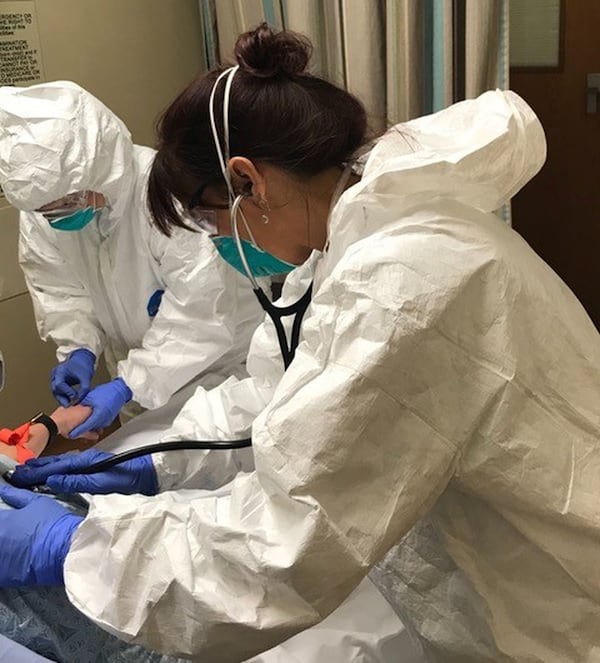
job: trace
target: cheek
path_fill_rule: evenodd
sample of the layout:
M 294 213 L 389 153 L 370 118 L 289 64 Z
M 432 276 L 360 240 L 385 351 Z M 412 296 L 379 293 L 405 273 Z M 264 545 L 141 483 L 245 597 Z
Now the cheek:
M 237 217 L 237 227 L 240 237 L 246 240 L 250 240 L 251 238 L 248 232 L 247 228 L 249 228 L 260 247 L 264 238 L 264 225 L 261 220 L 261 212 L 246 201 L 240 206 Z M 231 215 L 229 211 L 223 210 L 221 216 L 217 215 L 217 221 L 219 230 L 219 234 L 232 235 Z
M 218 235 L 223 236 L 231 236 L 232 233 L 231 228 L 231 223 L 229 210 L 217 210 L 216 217 L 217 215 L 217 221 Z

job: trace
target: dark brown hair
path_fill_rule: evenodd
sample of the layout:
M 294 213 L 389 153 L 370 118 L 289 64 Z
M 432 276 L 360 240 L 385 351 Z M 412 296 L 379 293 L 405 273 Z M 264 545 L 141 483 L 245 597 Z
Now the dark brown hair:
M 235 48 L 235 57 L 240 67 L 233 80 L 229 105 L 230 153 L 271 164 L 299 177 L 312 176 L 328 168 L 344 164 L 366 140 L 367 122 L 363 105 L 350 93 L 306 71 L 312 50 L 311 44 L 304 36 L 288 31 L 274 32 L 264 23 L 257 28 L 239 36 Z M 186 206 L 194 192 L 205 185 L 225 188 L 210 127 L 209 98 L 216 79 L 224 69 L 218 68 L 198 77 L 174 101 L 163 114 L 158 124 L 158 151 L 149 176 L 148 189 L 149 208 L 155 224 L 168 237 L 173 226 L 187 227 L 176 204 L 177 200 Z M 224 84 L 222 79 L 215 97 L 215 119 L 219 135 L 223 141 L 222 115 Z

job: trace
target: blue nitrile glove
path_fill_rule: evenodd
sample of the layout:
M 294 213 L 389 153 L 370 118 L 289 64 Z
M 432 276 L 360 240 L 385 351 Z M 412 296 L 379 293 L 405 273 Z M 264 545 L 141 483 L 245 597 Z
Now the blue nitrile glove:
M 0 490 L 0 499 L 16 509 L 0 510 L 0 587 L 13 587 L 37 585 L 64 585 L 63 567 L 65 559 L 71 544 L 72 537 L 83 518 L 71 513 L 54 499 L 25 490 L 4 486 Z
M 95 494 L 111 494 L 109 493 L 156 495 L 158 491 L 158 480 L 150 455 L 143 456 L 124 462 L 105 472 L 87 475 L 76 473 L 81 468 L 86 468 L 95 463 L 110 458 L 113 454 L 90 449 L 83 452 L 36 458 L 16 467 L 11 478 L 13 484 L 23 487 L 45 484 L 55 493 L 64 493 L 81 492 Z
M 89 431 L 93 431 L 101 429 L 109 425 L 114 421 L 125 404 L 131 400 L 132 396 L 132 392 L 126 384 L 121 378 L 116 378 L 110 382 L 100 385 L 89 392 L 85 398 L 79 402 L 82 405 L 93 408 L 92 414 L 79 426 L 74 429 L 68 434 L 71 439 L 79 437 Z
M 51 390 L 58 403 L 64 407 L 80 402 L 90 391 L 92 378 L 94 377 L 96 356 L 92 352 L 86 349 L 78 349 L 70 353 L 67 359 L 54 367 L 51 373 Z M 79 385 L 79 390 L 74 389 L 74 385 Z

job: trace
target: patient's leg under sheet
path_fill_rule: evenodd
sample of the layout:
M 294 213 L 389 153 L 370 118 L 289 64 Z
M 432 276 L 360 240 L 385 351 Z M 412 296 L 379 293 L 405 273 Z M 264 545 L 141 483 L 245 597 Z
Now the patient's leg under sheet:
M 0 630 L 1 634 L 37 653 L 50 659 L 62 663 L 121 663 L 172 663 L 179 660 L 148 651 L 139 646 L 127 644 L 99 628 L 70 604 L 63 587 L 41 587 L 39 588 L 5 589 L 0 590 Z
M 179 663 L 181 659 L 171 658 L 121 641 L 99 628 L 71 605 L 63 588 L 51 588 L 0 589 L 0 632 L 10 639 L 47 658 L 64 663 Z M 386 602 L 369 580 L 364 580 L 346 602 L 319 625 L 297 635 L 281 645 L 251 659 L 249 663 L 349 663 L 417 663 L 421 661 L 401 624 Z

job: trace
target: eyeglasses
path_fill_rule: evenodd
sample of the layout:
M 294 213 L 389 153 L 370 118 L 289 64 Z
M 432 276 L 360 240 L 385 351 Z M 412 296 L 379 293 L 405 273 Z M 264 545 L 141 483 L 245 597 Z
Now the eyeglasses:
M 226 210 L 230 208 L 228 203 L 222 203 L 210 204 L 203 200 L 203 196 L 205 191 L 208 186 L 214 186 L 216 181 L 208 181 L 201 185 L 197 191 L 191 197 L 187 207 L 190 216 L 194 223 L 211 236 L 218 236 L 218 227 L 216 210 L 221 209 Z
M 69 194 L 58 200 L 41 207 L 35 211 L 41 214 L 50 222 L 61 218 L 81 209 L 84 209 L 89 206 L 89 199 L 91 192 L 87 191 L 76 192 Z
M 203 209 L 199 207 L 189 208 L 189 214 L 194 223 L 200 227 L 203 231 L 207 232 L 209 236 L 213 237 L 218 235 L 217 211 L 213 209 Z

